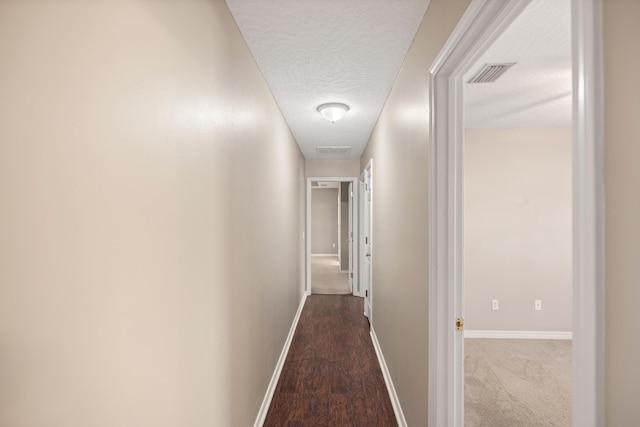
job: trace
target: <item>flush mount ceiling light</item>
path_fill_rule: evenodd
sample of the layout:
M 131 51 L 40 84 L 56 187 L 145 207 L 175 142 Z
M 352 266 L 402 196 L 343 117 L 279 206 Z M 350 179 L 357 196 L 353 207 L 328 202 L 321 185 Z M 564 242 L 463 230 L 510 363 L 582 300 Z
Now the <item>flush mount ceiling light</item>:
M 343 118 L 349 109 L 348 105 L 341 103 L 327 103 L 320 105 L 316 108 L 322 116 L 326 119 L 333 123 Z

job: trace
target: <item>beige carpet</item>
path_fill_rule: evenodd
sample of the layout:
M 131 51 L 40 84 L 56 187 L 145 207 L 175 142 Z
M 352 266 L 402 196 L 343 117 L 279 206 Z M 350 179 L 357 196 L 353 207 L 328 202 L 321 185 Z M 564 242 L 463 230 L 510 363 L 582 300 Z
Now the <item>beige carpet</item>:
M 494 427 L 553 426 L 571 426 L 571 407 L 572 403 L 571 390 L 571 341 L 544 340 L 465 339 L 465 427 L 486 426 Z
M 311 256 L 311 286 L 312 294 L 322 294 L 343 295 L 350 294 L 349 285 L 348 273 L 340 273 L 339 269 L 338 258 L 329 256 Z

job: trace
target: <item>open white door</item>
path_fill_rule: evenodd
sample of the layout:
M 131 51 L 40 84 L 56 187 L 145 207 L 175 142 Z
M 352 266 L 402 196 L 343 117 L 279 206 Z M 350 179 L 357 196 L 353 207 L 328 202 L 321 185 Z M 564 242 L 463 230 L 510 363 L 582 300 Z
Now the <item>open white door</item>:
M 373 258 L 372 241 L 372 161 L 371 159 L 363 171 L 362 184 L 363 213 L 362 218 L 363 227 L 361 243 L 362 267 L 363 286 L 360 292 L 364 291 L 364 314 L 372 323 L 372 262 Z
M 361 298 L 365 296 L 365 292 L 366 284 L 368 280 L 367 275 L 368 270 L 365 265 L 364 235 L 365 237 L 364 214 L 365 211 L 364 206 L 365 193 L 364 178 L 364 172 L 358 182 L 358 235 L 358 250 L 357 254 L 358 258 L 358 278 L 357 282 L 358 294 Z
M 354 275 L 355 253 L 354 249 L 356 245 L 354 241 L 354 231 L 353 227 L 354 223 L 354 201 L 353 182 L 350 182 L 348 188 L 348 207 L 349 211 L 348 216 L 348 234 L 349 256 L 349 269 L 348 267 L 349 274 L 349 287 L 352 294 L 357 295 L 356 290 L 354 287 Z

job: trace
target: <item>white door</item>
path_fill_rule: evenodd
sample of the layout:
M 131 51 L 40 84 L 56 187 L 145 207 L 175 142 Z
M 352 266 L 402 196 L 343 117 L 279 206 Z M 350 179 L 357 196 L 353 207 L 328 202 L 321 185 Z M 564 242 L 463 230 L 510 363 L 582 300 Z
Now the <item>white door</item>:
M 355 294 L 354 283 L 354 271 L 355 257 L 354 251 L 355 247 L 354 236 L 354 227 L 353 229 L 354 221 L 354 207 L 353 186 L 353 182 L 350 182 L 348 188 L 348 234 L 349 256 L 349 265 L 348 269 L 349 273 L 349 287 L 352 294 Z
M 370 322 L 372 321 L 372 262 L 373 258 L 372 241 L 372 161 L 370 160 L 363 173 L 363 194 L 364 206 L 363 221 L 364 225 L 363 230 L 363 244 L 362 251 L 364 254 L 363 260 L 364 292 L 364 314 L 368 317 Z
M 358 294 L 361 298 L 365 296 L 365 284 L 367 281 L 367 270 L 365 261 L 364 240 L 365 231 L 364 218 L 365 205 L 364 201 L 365 197 L 364 182 L 364 172 L 358 182 L 358 226 L 358 286 Z

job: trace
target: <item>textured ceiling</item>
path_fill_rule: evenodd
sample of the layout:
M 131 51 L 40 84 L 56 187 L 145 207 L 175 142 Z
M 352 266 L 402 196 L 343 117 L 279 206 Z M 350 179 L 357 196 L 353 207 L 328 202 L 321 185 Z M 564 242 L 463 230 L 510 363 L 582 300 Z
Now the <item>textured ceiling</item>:
M 430 0 L 226 0 L 228 5 L 286 120 L 306 158 L 337 157 L 359 158 L 366 144 Z M 318 105 L 329 102 L 343 102 L 351 107 L 344 119 L 333 124 L 322 118 L 316 109 Z M 350 154 L 341 156 L 333 154 L 317 155 L 316 146 L 352 146 Z
M 571 127 L 571 53 L 570 0 L 534 0 L 487 51 L 465 77 L 466 83 L 485 63 L 518 62 L 494 83 L 468 84 L 464 85 L 465 107 L 465 125 L 469 128 L 516 128 Z
M 310 158 L 360 157 L 426 10 L 429 0 L 226 0 L 228 5 L 286 120 L 305 157 Z M 489 49 L 465 77 L 466 82 L 486 63 L 518 62 L 493 84 L 465 84 L 465 123 L 467 127 L 486 128 L 571 127 L 571 113 L 570 0 L 533 0 L 531 4 Z M 333 124 L 322 118 L 315 108 L 326 102 L 343 102 L 351 107 L 344 119 Z M 332 146 L 323 155 L 316 152 L 316 146 Z M 334 147 L 351 146 L 349 153 Z

